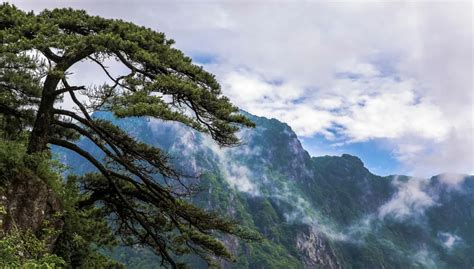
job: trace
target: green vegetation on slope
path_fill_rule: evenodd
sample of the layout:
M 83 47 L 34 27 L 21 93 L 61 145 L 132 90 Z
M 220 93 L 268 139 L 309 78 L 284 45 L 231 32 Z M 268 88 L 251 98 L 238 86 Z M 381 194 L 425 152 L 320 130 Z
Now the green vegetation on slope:
M 204 138 L 194 133 L 188 136 L 186 129 L 159 122 L 139 121 L 132 124 L 128 121 L 114 120 L 110 114 L 103 113 L 97 116 L 109 118 L 123 128 L 131 128 L 137 136 L 180 156 L 180 163 L 184 168 L 190 163 L 204 173 L 200 181 L 200 191 L 193 200 L 196 205 L 212 209 L 237 220 L 243 225 L 259 231 L 266 239 L 263 244 L 250 244 L 224 238 L 224 242 L 237 255 L 236 263 L 221 263 L 226 268 L 329 268 L 328 263 L 335 256 L 338 263 L 332 263 L 333 268 L 465 268 L 474 263 L 469 254 L 472 250 L 473 204 L 474 182 L 472 177 L 467 177 L 461 187 L 452 189 L 441 184 L 436 178 L 426 181 L 431 183 L 421 189 L 437 201 L 422 214 L 399 218 L 393 215 L 379 216 L 379 209 L 398 195 L 400 184 L 418 179 L 406 177 L 379 177 L 369 172 L 358 157 L 347 155 L 339 157 L 328 156 L 312 158 L 295 142 L 296 137 L 289 127 L 276 121 L 250 116 L 257 124 L 257 128 L 243 133 L 244 145 L 222 152 L 208 146 Z M 121 260 L 130 267 L 146 268 L 145 262 L 136 257 L 141 255 L 140 249 L 128 250 L 123 247 L 120 251 Z M 233 183 L 237 175 L 250 178 L 258 192 L 239 191 L 238 181 Z M 450 249 L 439 235 L 448 232 L 460 237 Z M 298 239 L 300 244 L 306 243 L 316 248 L 310 253 L 297 245 Z M 183 147 L 193 149 L 184 156 L 180 154 Z M 193 260 L 197 269 L 207 267 Z M 309 227 L 316 229 L 313 242 Z M 309 257 L 315 257 L 320 254 L 313 264 Z M 236 174 L 228 172 L 233 170 L 241 172 Z M 83 167 L 80 173 L 88 170 Z
M 94 207 L 80 209 L 76 208 L 77 201 L 84 199 L 84 195 L 80 192 L 77 183 L 78 177 L 70 177 L 65 182 L 59 174 L 61 166 L 56 162 L 40 154 L 30 155 L 26 153 L 26 140 L 20 138 L 15 141 L 0 139 L 0 193 L 3 198 L 0 204 L 0 220 L 4 226 L 8 224 L 12 228 L 0 232 L 0 267 L 49 268 L 65 267 L 80 268 L 102 268 L 115 267 L 119 265 L 100 253 L 100 249 L 112 246 L 117 242 L 111 231 L 100 208 Z M 61 205 L 61 212 L 38 212 L 32 207 L 26 212 L 19 212 L 17 207 L 21 194 L 7 192 L 11 190 L 18 190 L 10 185 L 17 184 L 22 188 L 33 183 L 33 187 L 42 186 L 43 182 L 55 195 L 59 200 L 54 202 Z M 22 228 L 35 218 L 41 219 L 41 227 L 36 228 L 34 233 L 26 227 Z M 34 202 L 33 197 L 26 197 Z M 32 166 L 31 162 L 37 164 Z M 37 168 L 33 171 L 31 167 Z

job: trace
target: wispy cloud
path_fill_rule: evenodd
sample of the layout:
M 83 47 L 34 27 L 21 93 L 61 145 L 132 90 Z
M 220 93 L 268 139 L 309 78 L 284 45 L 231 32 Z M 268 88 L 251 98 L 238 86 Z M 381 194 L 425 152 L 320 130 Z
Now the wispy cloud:
M 415 264 L 420 265 L 421 265 L 425 268 L 431 268 L 435 269 L 440 267 L 437 265 L 439 264 L 438 259 L 436 254 L 431 251 L 427 249 L 421 249 L 413 254 L 411 257 Z
M 398 219 L 403 220 L 410 217 L 415 217 L 423 214 L 426 209 L 436 204 L 435 200 L 424 190 L 429 181 L 428 179 L 412 178 L 405 180 L 400 180 L 397 176 L 393 181 L 394 186 L 397 188 L 397 191 L 390 200 L 379 208 L 378 216 L 382 219 L 388 216 L 392 216 Z
M 445 173 L 440 175 L 439 174 L 439 178 L 440 182 L 446 185 L 450 188 L 456 189 L 460 190 L 459 189 L 464 181 L 467 179 L 466 175 L 449 173 Z
M 445 247 L 448 249 L 452 249 L 453 247 L 463 241 L 462 240 L 459 236 L 448 232 L 440 232 L 438 235 L 444 246 Z
M 171 142 L 171 146 L 169 150 L 171 156 L 179 157 L 180 163 L 191 173 L 196 175 L 203 172 L 211 172 L 203 170 L 210 168 L 202 167 L 197 163 L 198 156 L 206 156 L 212 159 L 213 164 L 217 166 L 220 170 L 212 172 L 220 172 L 224 178 L 233 189 L 255 196 L 260 194 L 259 188 L 254 179 L 254 175 L 253 171 L 243 164 L 237 161 L 233 157 L 234 155 L 247 156 L 257 154 L 260 149 L 258 147 L 250 149 L 249 147 L 245 146 L 233 148 L 229 148 L 221 147 L 207 135 L 202 135 L 191 129 L 181 124 L 152 119 L 149 122 L 149 126 L 158 138 L 164 135 L 170 135 L 167 130 L 173 135 L 176 139 Z M 243 130 L 238 136 L 241 136 L 247 131 Z

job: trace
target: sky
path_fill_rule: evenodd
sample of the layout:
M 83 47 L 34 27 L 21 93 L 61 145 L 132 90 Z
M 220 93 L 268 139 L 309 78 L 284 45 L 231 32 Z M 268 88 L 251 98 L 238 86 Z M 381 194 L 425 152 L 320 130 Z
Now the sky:
M 216 76 L 222 86 L 223 93 L 236 105 L 253 114 L 281 120 L 289 124 L 296 133 L 309 153 L 314 156 L 348 153 L 359 156 L 371 171 L 380 175 L 399 174 L 426 177 L 445 172 L 474 174 L 474 119 L 472 3 L 451 1 L 389 1 L 383 2 L 337 1 L 137 1 L 69 1 L 17 0 L 10 2 L 24 10 L 39 12 L 45 8 L 70 7 L 86 10 L 90 14 L 130 21 L 164 33 L 176 42 L 175 46 Z

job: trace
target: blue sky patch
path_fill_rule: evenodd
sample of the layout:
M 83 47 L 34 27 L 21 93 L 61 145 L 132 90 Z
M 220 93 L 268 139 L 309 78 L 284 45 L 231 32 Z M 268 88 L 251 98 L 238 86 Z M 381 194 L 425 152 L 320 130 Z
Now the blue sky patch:
M 383 176 L 400 173 L 401 164 L 396 159 L 388 148 L 383 146 L 383 141 L 374 140 L 340 145 L 335 146 L 333 141 L 329 141 L 320 134 L 310 138 L 300 138 L 304 148 L 308 151 L 311 156 L 335 155 L 339 156 L 345 153 L 357 156 L 364 162 L 365 167 L 369 169 L 372 173 Z

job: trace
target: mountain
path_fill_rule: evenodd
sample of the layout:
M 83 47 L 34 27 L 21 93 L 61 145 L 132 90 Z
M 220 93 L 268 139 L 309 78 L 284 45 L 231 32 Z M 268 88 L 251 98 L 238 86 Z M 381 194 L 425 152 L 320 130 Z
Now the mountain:
M 144 118 L 117 120 L 110 113 L 95 113 L 95 117 L 109 119 L 141 140 L 166 150 L 173 156 L 176 167 L 186 175 L 201 174 L 198 184 L 202 190 L 192 199 L 195 204 L 234 218 L 244 225 L 259 230 L 267 238 L 261 243 L 245 243 L 229 237 L 222 238 L 226 244 L 237 256 L 237 263 L 221 262 L 224 268 L 473 268 L 474 260 L 474 176 L 443 174 L 428 179 L 403 176 L 392 176 L 382 177 L 372 174 L 357 157 L 351 155 L 312 157 L 304 150 L 296 135 L 288 125 L 277 120 L 258 117 L 245 113 L 257 124 L 257 128 L 241 130 L 242 145 L 231 148 L 220 148 L 208 137 L 179 124 Z M 123 247 L 116 250 L 112 255 L 132 268 L 154 268 L 158 259 L 144 249 L 132 249 Z M 55 149 L 58 158 L 71 167 L 71 172 L 82 173 L 93 170 L 91 166 L 78 156 L 61 149 Z M 99 157 L 99 152 L 88 140 L 80 140 L 83 145 Z M 190 258 L 194 268 L 204 268 L 203 264 Z

